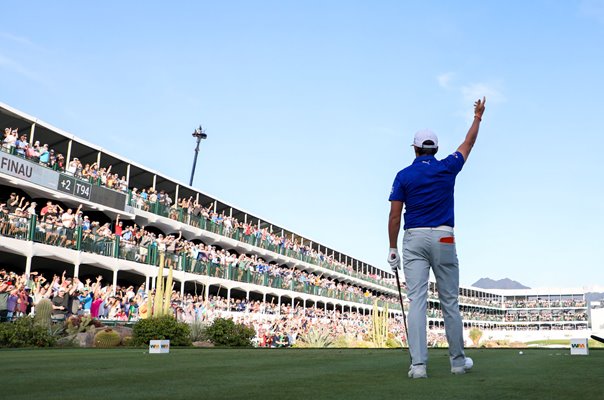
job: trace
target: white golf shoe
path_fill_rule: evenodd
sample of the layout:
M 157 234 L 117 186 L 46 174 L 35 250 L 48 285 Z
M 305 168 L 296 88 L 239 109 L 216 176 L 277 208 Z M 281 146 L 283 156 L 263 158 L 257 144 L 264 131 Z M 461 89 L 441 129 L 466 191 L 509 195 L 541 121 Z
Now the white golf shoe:
M 421 364 L 419 365 L 411 365 L 408 373 L 408 377 L 411 378 L 415 379 L 422 378 L 427 378 L 426 364 Z
M 451 373 L 457 375 L 464 374 L 471 369 L 472 369 L 473 365 L 473 361 L 470 357 L 466 357 L 464 366 L 456 367 L 452 367 L 451 369 Z

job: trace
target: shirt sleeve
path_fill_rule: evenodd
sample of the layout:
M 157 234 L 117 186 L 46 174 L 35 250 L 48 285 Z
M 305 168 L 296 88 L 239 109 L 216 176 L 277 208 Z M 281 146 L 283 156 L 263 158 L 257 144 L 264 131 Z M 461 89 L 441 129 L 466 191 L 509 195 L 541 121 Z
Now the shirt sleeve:
M 463 155 L 457 151 L 442 160 L 442 161 L 447 168 L 451 173 L 456 174 L 460 172 L 465 162 Z
M 397 175 L 394 180 L 389 198 L 389 201 L 398 201 L 405 202 L 405 197 L 403 185 L 402 185 L 400 180 L 399 179 L 399 175 Z

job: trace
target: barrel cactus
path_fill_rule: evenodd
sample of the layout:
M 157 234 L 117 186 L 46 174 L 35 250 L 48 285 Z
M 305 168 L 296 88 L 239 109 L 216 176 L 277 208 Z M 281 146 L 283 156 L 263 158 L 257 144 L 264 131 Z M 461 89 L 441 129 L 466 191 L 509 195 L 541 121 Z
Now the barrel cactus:
M 50 329 L 51 325 L 52 309 L 53 311 L 52 302 L 48 299 L 41 299 L 35 307 L 34 323 L 35 325 Z
M 118 346 L 121 342 L 121 338 L 118 332 L 115 331 L 110 328 L 107 328 L 100 331 L 95 335 L 94 339 L 94 343 L 95 347 L 104 348 L 109 348 Z

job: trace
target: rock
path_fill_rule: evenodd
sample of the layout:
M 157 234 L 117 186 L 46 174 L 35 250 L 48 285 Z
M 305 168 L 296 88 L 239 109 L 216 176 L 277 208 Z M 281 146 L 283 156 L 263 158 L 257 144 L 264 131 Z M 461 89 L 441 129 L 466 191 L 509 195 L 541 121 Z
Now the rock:
M 208 341 L 195 341 L 197 342 L 193 342 L 192 345 L 194 347 L 209 348 L 214 347 L 214 344 Z
M 74 345 L 81 347 L 93 347 L 94 340 L 94 336 L 95 332 L 93 331 L 88 331 L 90 332 L 85 332 L 76 334 L 74 341 Z
M 133 329 L 128 327 L 117 325 L 113 327 L 110 327 L 115 331 L 119 333 L 122 340 L 122 341 L 127 337 L 132 337 L 133 335 Z
M 57 340 L 57 341 L 56 345 L 60 347 L 69 347 L 76 346 L 78 345 L 78 341 L 76 339 L 76 335 L 68 335 Z

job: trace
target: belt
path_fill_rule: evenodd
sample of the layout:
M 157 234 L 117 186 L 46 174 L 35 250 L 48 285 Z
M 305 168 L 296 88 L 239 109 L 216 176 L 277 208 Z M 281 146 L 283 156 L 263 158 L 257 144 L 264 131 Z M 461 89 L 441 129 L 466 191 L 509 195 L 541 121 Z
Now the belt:
M 433 227 L 424 227 L 410 228 L 405 230 L 406 232 L 410 232 L 424 230 L 432 230 L 443 231 L 448 232 L 452 234 L 454 233 L 454 228 L 446 225 L 439 225 L 441 226 Z

